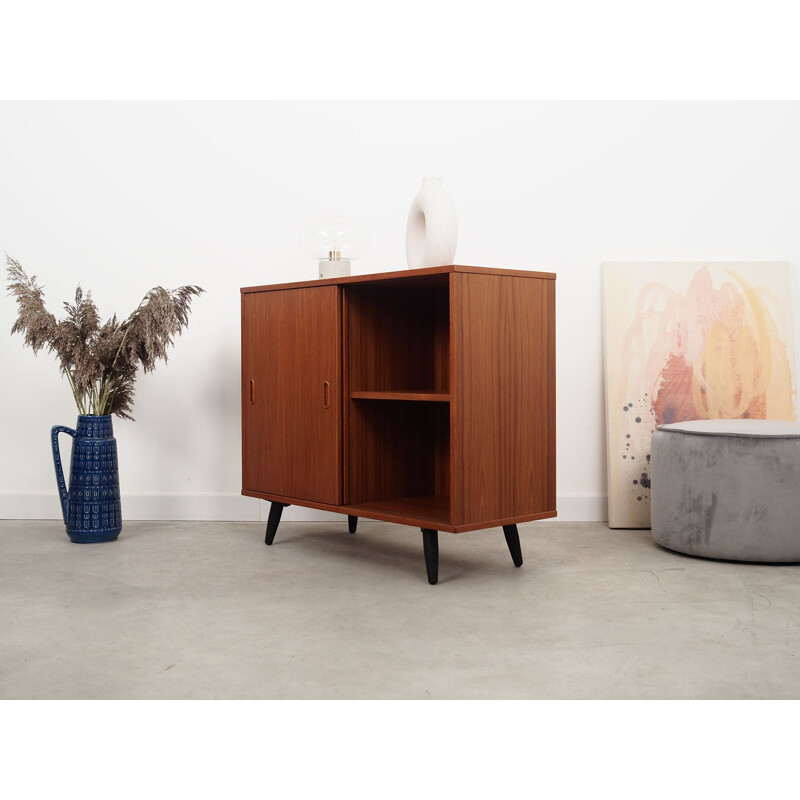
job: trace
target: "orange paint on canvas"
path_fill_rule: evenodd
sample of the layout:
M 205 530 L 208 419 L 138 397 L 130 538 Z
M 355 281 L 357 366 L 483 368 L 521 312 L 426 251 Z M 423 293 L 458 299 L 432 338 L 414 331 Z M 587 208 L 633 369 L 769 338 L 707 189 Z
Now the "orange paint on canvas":
M 654 425 L 691 419 L 739 418 L 795 419 L 792 391 L 792 374 L 785 344 L 777 334 L 777 327 L 761 294 L 750 287 L 741 276 L 731 273 L 732 279 L 715 289 L 708 269 L 700 269 L 693 277 L 685 294 L 678 293 L 663 284 L 650 283 L 642 289 L 637 299 L 636 315 L 624 339 L 621 380 L 627 386 L 631 370 L 639 370 L 649 388 L 655 418 Z M 645 336 L 646 325 L 655 323 L 656 335 Z M 775 405 L 770 404 L 766 395 L 768 386 Z
M 789 269 L 787 264 L 683 264 L 604 264 L 604 301 L 608 435 L 609 521 L 612 527 L 647 527 L 649 523 L 649 440 L 656 425 L 693 419 L 746 418 L 792 420 L 796 418 Z

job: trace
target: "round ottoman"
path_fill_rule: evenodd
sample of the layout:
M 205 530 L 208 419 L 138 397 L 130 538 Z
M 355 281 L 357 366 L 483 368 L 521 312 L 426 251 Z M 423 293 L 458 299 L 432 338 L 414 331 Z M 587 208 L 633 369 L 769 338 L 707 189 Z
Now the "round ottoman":
M 651 453 L 651 525 L 654 541 L 669 549 L 697 556 L 742 561 L 771 562 L 800 562 L 800 423 L 744 419 L 724 420 L 702 420 L 662 425 L 653 433 Z

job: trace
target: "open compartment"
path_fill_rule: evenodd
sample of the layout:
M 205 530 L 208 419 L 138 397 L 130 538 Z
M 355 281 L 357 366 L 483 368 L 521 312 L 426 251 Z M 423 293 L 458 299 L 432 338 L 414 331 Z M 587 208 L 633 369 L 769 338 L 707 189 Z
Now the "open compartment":
M 349 401 L 349 464 L 348 481 L 349 505 L 393 515 L 450 522 L 450 435 L 449 404 L 441 402 L 385 400 L 379 403 L 363 398 Z
M 449 399 L 450 346 L 449 341 L 449 274 L 429 276 L 424 282 L 412 279 L 385 280 L 380 282 L 348 285 L 344 287 L 348 349 L 347 364 L 350 397 L 362 399 L 394 399 L 405 394 L 408 399 L 445 401 Z

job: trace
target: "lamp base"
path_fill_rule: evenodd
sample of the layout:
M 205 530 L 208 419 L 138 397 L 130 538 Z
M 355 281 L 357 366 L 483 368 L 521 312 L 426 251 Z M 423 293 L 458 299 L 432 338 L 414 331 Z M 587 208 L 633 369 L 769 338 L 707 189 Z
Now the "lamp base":
M 351 276 L 351 264 L 350 259 L 344 259 L 332 260 L 327 259 L 319 261 L 319 278 L 334 278 Z

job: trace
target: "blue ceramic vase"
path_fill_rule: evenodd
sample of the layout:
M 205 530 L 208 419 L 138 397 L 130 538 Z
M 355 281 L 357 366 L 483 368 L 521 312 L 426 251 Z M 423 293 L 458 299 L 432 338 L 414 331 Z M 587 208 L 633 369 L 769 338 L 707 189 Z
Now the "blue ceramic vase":
M 116 540 L 122 527 L 117 450 L 116 441 L 113 437 L 112 416 L 79 415 L 76 430 L 63 426 L 53 426 L 51 434 L 52 448 L 56 475 L 63 516 L 67 532 L 72 542 L 81 543 L 103 542 Z M 65 433 L 73 437 L 69 489 L 65 485 L 58 440 L 59 433 Z

